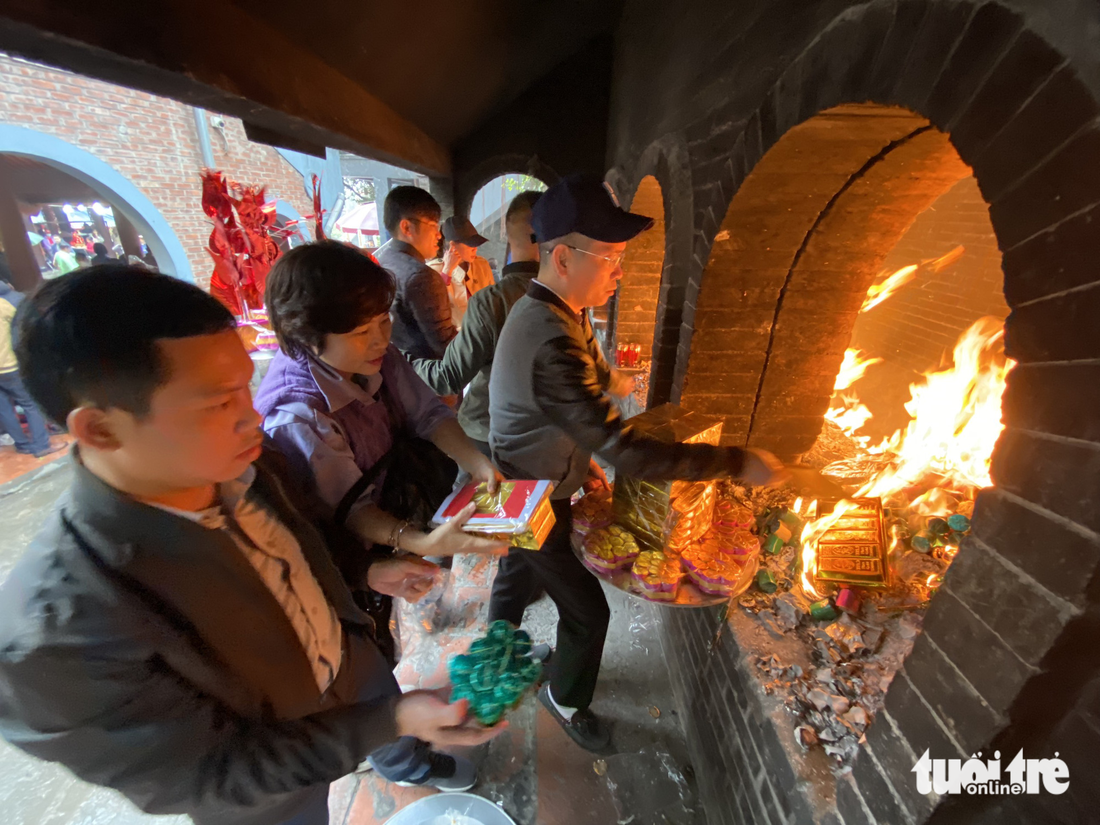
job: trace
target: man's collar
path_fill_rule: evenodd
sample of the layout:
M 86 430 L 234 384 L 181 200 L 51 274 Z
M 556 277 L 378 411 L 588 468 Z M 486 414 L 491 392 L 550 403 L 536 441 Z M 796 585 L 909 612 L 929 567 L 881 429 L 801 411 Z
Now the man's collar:
M 584 312 L 577 313 L 555 290 L 535 278 L 531 282 L 528 289 L 528 294 L 535 298 L 557 306 L 566 313 L 578 323 L 582 323 Z
M 370 376 L 364 376 L 366 387 L 344 377 L 330 366 L 319 359 L 308 355 L 307 361 L 311 375 L 328 406 L 329 412 L 333 413 L 356 400 L 361 400 L 364 393 L 371 397 L 375 396 L 383 382 L 381 371 Z
M 517 261 L 506 264 L 503 268 L 501 273 L 502 277 L 512 274 L 537 274 L 539 270 L 540 265 L 538 261 Z
M 395 251 L 403 253 L 412 257 L 424 264 L 426 260 L 423 256 L 415 247 L 408 243 L 392 237 L 389 243 L 392 244 Z

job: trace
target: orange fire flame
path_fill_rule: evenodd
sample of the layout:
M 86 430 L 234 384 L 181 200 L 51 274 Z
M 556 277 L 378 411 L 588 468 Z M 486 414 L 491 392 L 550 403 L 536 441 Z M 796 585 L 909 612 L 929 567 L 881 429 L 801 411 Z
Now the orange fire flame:
M 859 313 L 867 312 L 884 301 L 916 277 L 919 271 L 923 269 L 938 272 L 957 261 L 965 253 L 965 247 L 958 246 L 938 258 L 924 260 L 918 264 L 909 265 L 896 271 L 881 281 L 872 285 L 869 290 Z
M 845 353 L 843 361 L 834 384 L 834 391 L 841 391 L 847 389 L 864 375 L 869 367 L 882 362 L 883 358 L 865 358 L 861 350 L 850 347 Z
M 855 496 L 890 498 L 933 476 L 937 485 L 913 501 L 915 512 L 929 514 L 949 513 L 947 490 L 966 491 L 990 486 L 990 456 L 1003 427 L 1001 419 L 1001 401 L 1007 374 L 1016 363 L 1002 355 L 1003 326 L 997 318 L 983 318 L 973 324 L 955 344 L 952 366 L 925 374 L 923 381 L 910 385 L 911 399 L 905 406 L 912 418 L 905 430 L 899 430 L 868 452 L 888 458 L 887 466 L 864 484 Z M 816 544 L 821 537 L 853 505 L 845 500 L 840 502 L 832 512 L 807 524 L 802 535 L 802 585 L 808 594 L 817 595 L 810 578 L 816 566 Z
M 843 361 L 834 384 L 834 392 L 841 392 L 825 415 L 826 419 L 838 426 L 844 433 L 865 447 L 868 438 L 855 436 L 857 432 L 873 417 L 871 411 L 853 394 L 842 393 L 863 377 L 870 367 L 882 362 L 882 358 L 865 357 L 860 349 L 850 348 L 845 352 Z
M 912 264 L 899 269 L 882 281 L 871 286 L 861 307 L 860 313 L 866 312 L 883 302 L 915 277 L 919 268 L 919 264 Z

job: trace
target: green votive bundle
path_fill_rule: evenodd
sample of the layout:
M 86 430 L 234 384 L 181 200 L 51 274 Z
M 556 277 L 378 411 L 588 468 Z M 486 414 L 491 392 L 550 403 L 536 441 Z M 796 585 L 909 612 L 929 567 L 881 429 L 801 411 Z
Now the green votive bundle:
M 449 663 L 449 673 L 452 686 L 452 702 L 464 698 L 469 701 L 470 711 L 479 722 L 488 726 L 497 724 L 506 712 L 519 704 L 525 692 L 537 682 L 541 672 L 541 664 L 530 658 L 532 643 L 526 631 L 514 629 L 508 621 L 498 620 L 491 624 L 486 636 L 471 643 L 467 653 L 454 656 Z

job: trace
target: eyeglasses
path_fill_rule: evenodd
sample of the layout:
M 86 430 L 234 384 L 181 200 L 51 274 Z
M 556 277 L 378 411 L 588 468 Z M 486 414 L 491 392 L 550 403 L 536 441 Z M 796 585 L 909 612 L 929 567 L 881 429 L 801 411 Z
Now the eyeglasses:
M 607 262 L 612 265 L 612 269 L 618 268 L 622 263 L 626 254 L 625 251 L 615 256 L 611 257 L 599 255 L 575 246 L 564 244 L 568 248 Z

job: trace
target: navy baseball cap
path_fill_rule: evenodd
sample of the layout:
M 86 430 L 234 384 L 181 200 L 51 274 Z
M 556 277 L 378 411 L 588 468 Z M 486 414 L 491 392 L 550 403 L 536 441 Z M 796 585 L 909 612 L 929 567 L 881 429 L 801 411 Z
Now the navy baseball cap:
M 627 241 L 653 226 L 654 219 L 622 210 L 609 185 L 595 174 L 573 174 L 564 178 L 544 192 L 532 209 L 531 221 L 537 243 L 543 243 L 575 232 L 601 242 L 618 243 Z
M 469 219 L 465 217 L 455 216 L 446 219 L 441 226 L 442 237 L 447 241 L 458 242 L 473 247 L 477 247 L 487 242 L 486 238 L 480 235 Z

